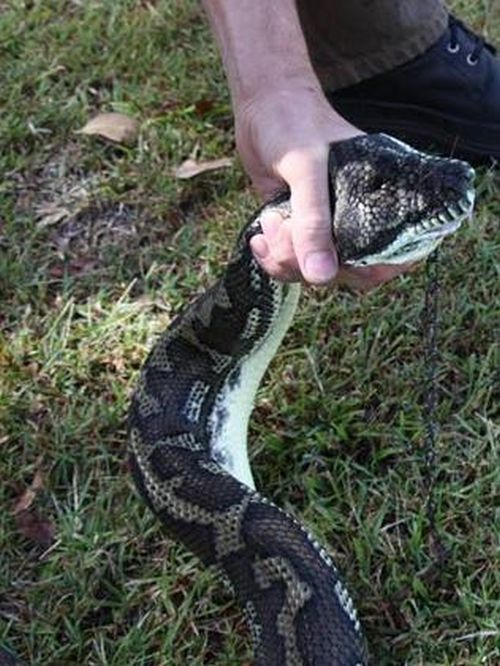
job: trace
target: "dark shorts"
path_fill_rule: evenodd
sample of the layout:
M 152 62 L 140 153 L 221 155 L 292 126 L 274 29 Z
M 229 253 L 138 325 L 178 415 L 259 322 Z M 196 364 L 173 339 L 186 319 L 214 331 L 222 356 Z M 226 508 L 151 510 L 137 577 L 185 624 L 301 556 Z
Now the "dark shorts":
M 296 0 L 313 65 L 324 88 L 328 90 L 333 90 L 351 85 L 365 79 L 393 68 L 423 53 L 443 35 L 448 23 L 448 10 L 442 0 Z

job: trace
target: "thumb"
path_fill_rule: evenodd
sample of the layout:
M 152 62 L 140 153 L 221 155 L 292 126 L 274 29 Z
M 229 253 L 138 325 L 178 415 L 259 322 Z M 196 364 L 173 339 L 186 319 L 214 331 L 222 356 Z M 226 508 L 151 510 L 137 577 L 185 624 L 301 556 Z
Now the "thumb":
M 302 161 L 301 173 L 289 181 L 291 189 L 292 222 L 291 226 L 293 246 L 302 275 L 307 282 L 314 284 L 324 284 L 334 279 L 338 270 L 338 261 L 333 242 L 332 233 L 331 211 L 329 195 L 327 159 L 328 151 L 324 155 Z

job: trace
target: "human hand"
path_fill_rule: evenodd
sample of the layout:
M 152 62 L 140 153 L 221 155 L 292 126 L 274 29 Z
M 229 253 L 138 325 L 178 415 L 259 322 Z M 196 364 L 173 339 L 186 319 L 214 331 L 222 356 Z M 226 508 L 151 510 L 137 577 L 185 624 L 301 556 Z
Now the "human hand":
M 275 257 L 276 248 L 282 248 L 283 256 L 290 256 L 294 254 L 292 237 L 293 221 L 289 218 L 283 218 L 278 211 L 271 211 L 262 218 L 261 224 L 263 233 L 252 238 L 251 244 L 252 250 L 256 244 L 263 248 L 265 256 L 257 259 L 266 272 L 284 281 L 295 282 L 303 280 L 300 270 L 295 264 L 290 268 L 285 264 L 279 263 Z M 366 292 L 398 276 L 414 270 L 417 264 L 380 264 L 363 267 L 357 267 L 340 265 L 333 281 L 338 284 L 357 292 Z M 263 239 L 266 245 L 260 244 Z
M 269 92 L 254 99 L 240 108 L 236 105 L 236 133 L 238 148 L 245 167 L 259 193 L 265 198 L 271 197 L 285 182 L 290 186 L 292 214 L 286 221 L 277 212 L 268 212 L 262 216 L 263 234 L 254 237 L 250 242 L 254 255 L 266 272 L 278 279 L 286 281 L 302 280 L 314 284 L 328 283 L 338 276 L 339 281 L 363 292 L 405 271 L 405 267 L 383 266 L 359 269 L 342 269 L 338 275 L 338 261 L 332 238 L 328 178 L 328 159 L 330 143 L 347 139 L 363 133 L 331 109 L 320 90 L 311 84 L 302 84 Z
M 236 2 L 221 2 L 217 0 L 202 0 L 219 45 L 234 107 L 237 145 L 244 165 L 258 191 L 265 198 L 269 198 L 286 183 L 290 187 L 292 218 L 287 224 L 264 222 L 264 234 L 252 238 L 251 245 L 256 257 L 266 271 L 280 280 L 303 279 L 313 285 L 331 281 L 338 273 L 338 261 L 332 241 L 328 179 L 329 144 L 363 134 L 333 110 L 324 96 L 310 60 L 295 1 L 291 0 L 270 3 L 266 0 L 240 0 Z M 374 282 L 379 283 L 381 277 L 378 273 Z M 390 275 L 382 270 L 382 276 Z

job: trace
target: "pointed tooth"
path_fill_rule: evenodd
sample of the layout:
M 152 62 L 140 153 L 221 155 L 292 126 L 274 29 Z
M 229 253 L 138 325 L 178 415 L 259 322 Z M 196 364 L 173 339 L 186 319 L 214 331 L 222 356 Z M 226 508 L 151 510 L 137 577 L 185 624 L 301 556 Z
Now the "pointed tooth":
M 439 213 L 437 217 L 440 222 L 442 223 L 446 223 L 450 221 L 450 217 L 446 213 L 442 212 L 444 213 Z
M 459 202 L 459 206 L 462 212 L 466 213 L 470 212 L 471 206 L 471 202 L 466 199 L 461 199 Z

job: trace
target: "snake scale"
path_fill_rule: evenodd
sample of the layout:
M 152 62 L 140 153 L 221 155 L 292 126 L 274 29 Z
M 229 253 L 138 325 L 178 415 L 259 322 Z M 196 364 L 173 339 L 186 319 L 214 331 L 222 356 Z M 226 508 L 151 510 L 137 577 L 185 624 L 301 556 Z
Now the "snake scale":
M 261 210 L 276 209 L 286 216 L 290 214 L 289 192 L 283 192 L 255 214 L 241 233 L 232 256 L 218 281 L 183 311 L 157 341 L 143 367 L 129 410 L 129 436 L 133 474 L 141 494 L 172 536 L 208 565 L 215 565 L 229 583 L 249 622 L 257 666 L 358 666 L 368 664 L 367 650 L 356 608 L 329 553 L 298 520 L 256 491 L 246 452 L 247 425 L 258 385 L 293 317 L 299 295 L 299 286 L 277 282 L 261 269 L 249 249 L 249 239 L 260 230 Z M 342 263 L 356 266 L 414 261 L 425 257 L 471 213 L 474 197 L 472 169 L 464 162 L 425 155 L 388 136 L 376 133 L 333 144 L 330 149 L 329 174 L 333 237 Z

